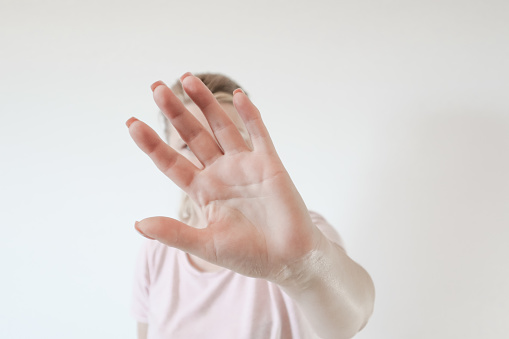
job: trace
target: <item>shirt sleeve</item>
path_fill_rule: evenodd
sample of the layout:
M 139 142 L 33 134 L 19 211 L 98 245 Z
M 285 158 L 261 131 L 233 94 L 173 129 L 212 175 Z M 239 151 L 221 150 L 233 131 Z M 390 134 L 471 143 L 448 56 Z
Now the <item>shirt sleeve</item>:
M 313 211 L 309 211 L 310 216 L 312 221 L 328 239 L 337 244 L 344 250 L 346 251 L 345 245 L 343 240 L 339 234 L 331 224 L 329 224 L 327 220 L 321 215 Z
M 150 242 L 148 239 L 142 243 L 136 262 L 134 277 L 133 291 L 131 309 L 131 315 L 135 318 L 137 322 L 148 323 L 149 301 L 150 279 L 148 257 L 149 259 L 148 253 Z

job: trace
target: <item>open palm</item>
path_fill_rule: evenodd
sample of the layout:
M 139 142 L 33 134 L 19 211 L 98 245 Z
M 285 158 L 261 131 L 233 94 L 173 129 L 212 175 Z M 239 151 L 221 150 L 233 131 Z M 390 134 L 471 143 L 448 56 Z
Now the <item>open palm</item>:
M 234 105 L 246 125 L 253 147 L 248 146 L 237 128 L 205 85 L 196 77 L 186 73 L 181 79 L 184 90 L 205 115 L 213 135 L 192 115 L 166 85 L 159 81 L 152 86 L 155 101 L 203 166 L 198 167 L 185 157 L 163 142 L 149 126 L 135 119 L 128 120 L 130 134 L 138 146 L 149 155 L 160 170 L 185 191 L 201 210 L 207 226 L 201 229 L 195 228 L 174 219 L 163 217 L 146 218 L 138 223 L 138 228 L 145 234 L 169 246 L 178 248 L 214 264 L 222 266 L 248 276 L 277 280 L 280 272 L 288 265 L 304 256 L 316 247 L 322 235 L 312 223 L 305 205 L 278 156 L 258 111 L 245 94 L 238 90 L 234 92 Z

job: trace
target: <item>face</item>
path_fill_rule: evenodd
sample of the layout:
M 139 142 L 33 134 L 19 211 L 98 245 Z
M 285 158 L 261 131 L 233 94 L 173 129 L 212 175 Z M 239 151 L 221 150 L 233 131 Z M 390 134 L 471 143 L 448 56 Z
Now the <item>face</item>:
M 180 137 L 174 126 L 170 125 L 170 134 L 169 145 L 192 162 L 198 167 L 201 168 L 201 164 L 195 156 L 189 149 L 184 141 Z M 220 103 L 224 110 L 236 126 L 249 147 L 251 147 L 250 138 L 244 123 L 234 107 L 233 103 Z M 212 135 L 212 131 L 205 117 L 196 104 L 192 103 L 184 105 Z

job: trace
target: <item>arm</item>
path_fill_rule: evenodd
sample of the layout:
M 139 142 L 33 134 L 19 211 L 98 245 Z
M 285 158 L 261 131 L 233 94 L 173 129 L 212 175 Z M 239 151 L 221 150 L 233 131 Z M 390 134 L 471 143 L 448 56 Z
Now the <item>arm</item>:
M 171 122 L 202 166 L 197 166 L 163 142 L 153 130 L 145 124 L 133 118 L 128 121 L 129 132 L 136 143 L 154 162 L 158 168 L 187 193 L 200 209 L 207 226 L 201 229 L 194 228 L 174 219 L 162 217 L 146 218 L 134 226 L 146 236 L 247 276 L 265 279 L 279 284 L 296 302 L 317 333 L 324 337 L 347 338 L 360 329 L 371 313 L 373 293 L 371 280 L 365 271 L 347 257 L 345 253 L 328 241 L 313 223 L 305 205 L 277 154 L 259 112 L 243 92 L 235 90 L 233 99 L 235 108 L 244 122 L 252 143 L 246 143 L 238 130 L 204 84 L 192 75 L 185 75 L 181 80 L 185 91 L 203 113 L 208 122 L 213 135 L 188 111 L 170 89 L 159 81 L 152 86 L 156 103 Z
M 132 300 L 131 307 L 131 313 L 137 322 L 137 339 L 147 339 L 149 304 L 149 297 L 150 279 L 148 258 L 149 242 L 145 241 L 140 249 L 137 257 L 135 269 Z
M 137 338 L 140 339 L 147 339 L 148 325 L 149 324 L 138 322 L 137 325 Z
M 374 300 L 374 285 L 367 272 L 350 258 L 341 247 L 324 236 L 319 246 L 303 258 L 287 266 L 276 280 L 282 289 L 293 299 L 316 333 L 321 338 L 332 338 L 339 339 L 352 337 L 365 326 L 373 310 Z

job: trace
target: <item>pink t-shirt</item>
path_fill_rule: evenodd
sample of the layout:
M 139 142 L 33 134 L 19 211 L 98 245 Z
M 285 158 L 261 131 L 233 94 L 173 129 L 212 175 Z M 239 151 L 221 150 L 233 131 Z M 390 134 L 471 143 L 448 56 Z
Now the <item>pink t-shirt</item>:
M 148 323 L 148 338 L 192 338 L 250 339 L 289 338 L 312 338 L 316 337 L 292 300 L 277 285 L 262 279 L 250 278 L 227 269 L 214 272 L 203 272 L 193 267 L 186 252 L 166 246 L 159 242 L 147 239 L 142 246 L 136 267 L 132 313 L 137 322 Z M 318 213 L 310 212 L 313 222 L 331 240 L 344 247 L 339 234 Z

